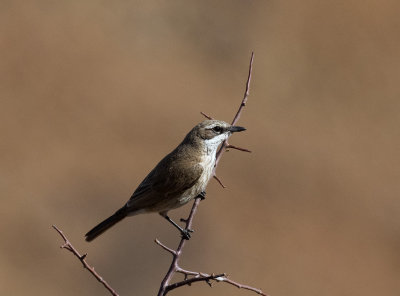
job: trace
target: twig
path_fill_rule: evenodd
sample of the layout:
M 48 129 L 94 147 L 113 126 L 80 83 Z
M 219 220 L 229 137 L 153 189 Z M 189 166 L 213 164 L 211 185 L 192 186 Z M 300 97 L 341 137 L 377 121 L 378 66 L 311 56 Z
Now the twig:
M 55 225 L 51 225 L 60 235 L 63 239 L 64 243 L 60 248 L 66 249 L 72 253 L 80 260 L 83 265 L 83 267 L 87 269 L 99 282 L 103 284 L 103 285 L 111 294 L 115 296 L 119 296 L 115 290 L 95 271 L 93 267 L 88 264 L 85 259 L 86 259 L 87 254 L 81 255 L 74 247 L 66 237 L 60 229 L 58 229 Z
M 253 61 L 254 57 L 254 52 L 252 52 L 249 66 L 248 79 L 247 77 L 246 87 L 243 98 L 236 114 L 233 120 L 232 121 L 232 125 L 235 125 L 239 119 L 244 106 L 246 106 L 247 101 L 249 94 L 251 78 Z M 214 175 L 217 166 L 223 153 L 226 149 L 226 146 L 229 145 L 226 139 L 222 144 L 218 152 L 217 152 L 215 165 L 214 170 Z
M 204 281 L 210 284 L 210 280 L 214 280 L 220 282 L 225 282 L 240 288 L 249 290 L 257 293 L 266 296 L 261 290 L 229 280 L 224 273 L 216 276 L 203 273 L 190 271 L 182 269 L 178 264 L 183 249 L 187 240 L 182 238 L 176 250 L 173 250 L 167 247 L 157 240 L 155 242 L 165 250 L 172 254 L 173 259 L 169 268 L 164 278 L 161 283 L 158 296 L 164 296 L 171 290 L 184 285 L 189 285 L 194 282 L 200 281 Z M 249 93 L 254 53 L 252 52 L 250 61 L 248 77 L 247 80 L 245 93 L 237 112 L 231 124 L 235 125 L 239 118 L 243 109 L 246 104 Z M 225 187 L 216 175 L 215 172 L 216 168 L 223 153 L 227 148 L 237 149 L 243 151 L 250 152 L 249 150 L 231 145 L 226 141 L 224 141 L 217 153 L 213 172 L 213 176 L 225 189 Z M 190 213 L 188 219 L 182 220 L 186 222 L 186 229 L 191 229 L 193 219 L 202 198 L 198 197 L 194 202 Z M 184 280 L 176 283 L 170 284 L 172 278 L 176 272 L 184 274 L 185 278 Z M 211 120 L 211 117 L 201 111 L 202 115 Z M 193 276 L 193 278 L 188 278 L 188 276 Z
M 205 277 L 209 276 L 209 274 L 198 272 L 186 270 L 180 267 L 178 267 L 176 271 L 177 272 L 185 275 L 188 276 L 190 275 L 198 277 L 200 276 Z
M 249 67 L 248 76 L 246 84 L 246 86 L 243 98 L 236 114 L 233 119 L 231 124 L 234 125 L 236 124 L 240 117 L 241 113 L 243 109 L 246 105 L 249 94 L 252 74 L 252 69 L 254 57 L 254 52 L 252 52 Z M 215 176 L 215 171 L 221 157 L 223 153 L 226 149 L 229 144 L 227 140 L 225 140 L 221 145 L 221 146 L 216 155 L 216 160 L 214 168 L 214 174 Z M 202 115 L 208 118 L 212 118 L 205 114 L 206 113 L 201 112 Z M 243 150 L 246 151 L 247 149 Z
M 252 52 L 250 62 L 249 68 L 248 77 L 246 84 L 246 88 L 245 90 L 243 99 L 239 108 L 232 122 L 232 125 L 235 125 L 238 120 L 239 120 L 243 107 L 246 106 L 247 101 L 249 94 L 252 71 L 252 68 L 254 56 L 254 52 Z
M 232 285 L 240 289 L 246 289 L 257 293 L 261 295 L 268 296 L 267 294 L 263 293 L 264 292 L 260 289 L 255 288 L 247 285 L 241 284 L 232 280 L 228 278 L 226 274 L 222 274 L 221 276 L 216 276 L 212 279 L 218 282 L 224 282 L 228 284 Z M 181 268 L 178 268 L 176 272 L 183 274 L 186 276 L 193 276 L 196 278 L 206 278 L 210 277 L 210 275 L 206 273 L 197 272 L 185 270 Z
M 247 152 L 251 153 L 251 151 L 245 148 L 238 147 L 230 144 L 227 144 L 225 148 L 227 149 L 231 148 L 232 149 L 241 150 L 239 151 Z
M 225 274 L 220 274 L 216 275 L 209 275 L 205 277 L 195 277 L 178 282 L 175 283 L 168 286 L 164 295 L 168 293 L 170 291 L 179 287 L 186 285 L 190 285 L 195 282 L 204 281 L 208 283 L 210 280 L 214 280 L 225 276 Z
M 176 255 L 176 251 L 168 247 L 163 244 L 157 239 L 155 239 L 156 244 L 157 244 L 163 248 L 165 250 L 169 252 L 173 255 Z
M 219 282 L 225 282 L 234 286 L 235 286 L 240 289 L 244 289 L 252 291 L 256 293 L 264 296 L 268 296 L 267 294 L 263 293 L 264 292 L 260 289 L 255 288 L 250 286 L 241 284 L 229 279 L 226 277 L 222 277 L 221 279 L 217 278 L 215 280 Z

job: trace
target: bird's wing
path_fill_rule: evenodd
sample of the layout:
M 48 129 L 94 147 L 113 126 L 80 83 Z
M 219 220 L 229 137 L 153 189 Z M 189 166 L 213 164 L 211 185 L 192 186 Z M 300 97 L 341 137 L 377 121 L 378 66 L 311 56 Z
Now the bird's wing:
M 153 169 L 140 184 L 134 192 L 131 197 L 130 200 L 134 199 L 136 197 L 145 195 L 147 193 L 152 190 L 152 183 L 153 185 L 152 179 L 154 178 L 155 170 L 156 169 Z
M 177 161 L 164 166 L 159 165 L 151 171 L 134 192 L 127 204 L 128 207 L 137 208 L 145 208 L 152 205 L 160 200 L 173 196 L 178 196 L 195 184 L 203 173 L 203 167 L 199 164 L 181 166 Z
M 158 182 L 155 181 L 154 190 L 161 194 L 164 194 L 166 197 L 180 195 L 188 189 L 195 185 L 201 176 L 204 170 L 202 165 L 195 163 L 195 164 L 183 166 L 171 166 L 165 175 L 156 178 Z

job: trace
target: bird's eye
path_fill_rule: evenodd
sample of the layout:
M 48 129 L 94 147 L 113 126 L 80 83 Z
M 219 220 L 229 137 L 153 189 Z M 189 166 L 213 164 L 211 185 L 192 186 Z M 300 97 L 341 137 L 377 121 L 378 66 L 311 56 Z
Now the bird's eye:
M 213 131 L 217 133 L 221 133 L 222 131 L 222 127 L 220 126 L 216 126 L 212 128 Z

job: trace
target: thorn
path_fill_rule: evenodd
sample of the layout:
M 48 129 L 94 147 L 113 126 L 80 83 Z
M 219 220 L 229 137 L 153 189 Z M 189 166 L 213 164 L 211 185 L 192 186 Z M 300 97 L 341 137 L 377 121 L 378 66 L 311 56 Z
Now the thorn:
M 226 187 L 219 178 L 215 175 L 213 176 L 223 188 L 227 188 Z
M 214 120 L 213 119 L 212 117 L 208 115 L 203 112 L 200 112 L 204 117 L 210 120 Z
M 251 151 L 245 148 L 238 147 L 230 144 L 228 144 L 225 148 L 227 149 L 232 148 L 230 149 L 235 149 L 240 151 L 247 152 L 251 153 Z

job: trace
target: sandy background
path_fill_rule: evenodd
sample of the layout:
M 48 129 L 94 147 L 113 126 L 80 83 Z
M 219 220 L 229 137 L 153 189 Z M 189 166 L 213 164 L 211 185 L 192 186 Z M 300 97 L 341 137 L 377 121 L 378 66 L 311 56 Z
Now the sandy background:
M 198 112 L 203 111 L 219 119 L 231 120 L 242 97 L 251 50 L 255 50 L 254 72 L 249 103 L 240 121 L 249 131 L 234 136 L 230 142 L 253 150 L 252 155 L 231 150 L 221 161 L 218 174 L 229 188 L 223 189 L 213 180 L 208 187 L 208 198 L 202 203 L 194 225 L 196 232 L 185 250 L 182 267 L 207 272 L 228 272 L 233 279 L 262 288 L 272 296 L 371 295 L 397 296 L 400 292 L 400 185 L 399 128 L 400 22 L 398 1 L 305 1 L 38 1 L 0 1 L 0 193 L 2 204 L 0 211 L 0 295 L 109 295 L 68 252 L 60 249 L 61 239 L 51 228 L 52 223 L 61 228 L 80 251 L 89 253 L 88 259 L 121 295 L 155 295 L 171 257 L 152 242 L 156 237 L 173 248 L 178 242 L 177 232 L 157 215 L 141 215 L 125 221 L 89 245 L 82 239 L 85 232 L 124 203 L 142 179 L 164 155 L 173 149 L 193 126 L 204 118 Z M 254 295 L 220 283 L 211 288 L 201 283 L 174 291 L 171 295 Z M 170 214 L 177 219 L 185 215 L 191 207 L 187 206 Z

